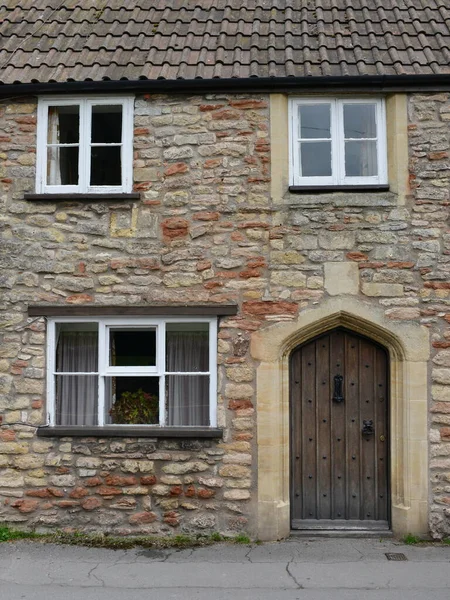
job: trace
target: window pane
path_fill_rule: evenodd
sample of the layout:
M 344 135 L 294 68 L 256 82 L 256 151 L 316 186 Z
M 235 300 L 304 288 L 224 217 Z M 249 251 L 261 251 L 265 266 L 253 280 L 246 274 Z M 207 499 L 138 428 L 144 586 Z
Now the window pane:
M 168 425 L 173 426 L 209 426 L 209 376 L 179 376 L 171 375 L 166 377 L 166 395 L 168 419 Z
M 79 147 L 63 147 L 53 146 L 48 148 L 47 171 L 47 185 L 78 185 L 78 167 Z
M 98 395 L 98 376 L 94 375 L 59 375 L 55 376 L 56 398 L 56 425 L 97 425 Z
M 303 177 L 320 177 L 331 176 L 332 172 L 331 159 L 331 142 L 308 142 L 304 143 L 300 143 L 300 153 L 301 175 Z
M 94 186 L 117 186 L 121 185 L 121 146 L 95 146 L 91 148 L 91 167 L 90 184 Z
M 209 372 L 209 323 L 168 323 L 166 326 L 166 371 L 175 372 Z
M 318 104 L 314 105 L 299 105 L 299 112 L 300 134 L 301 139 L 331 138 L 330 121 L 331 109 L 331 105 L 327 104 Z
M 92 107 L 92 143 L 120 143 L 122 140 L 122 105 L 98 105 Z
M 56 325 L 56 371 L 69 373 L 88 372 L 98 372 L 98 323 L 61 323 Z
M 377 137 L 376 126 L 376 104 L 361 104 L 344 104 L 344 132 L 345 138 L 373 138 Z
M 378 174 L 377 155 L 377 141 L 352 141 L 350 142 L 345 142 L 345 168 L 346 176 L 375 176 Z
M 125 367 L 148 366 L 156 366 L 156 329 L 118 329 L 110 328 L 109 366 Z
M 50 106 L 48 114 L 48 123 L 47 144 L 54 144 L 79 143 L 79 106 L 75 105 L 76 106 Z
M 105 380 L 105 424 L 159 424 L 159 377 L 107 377 Z

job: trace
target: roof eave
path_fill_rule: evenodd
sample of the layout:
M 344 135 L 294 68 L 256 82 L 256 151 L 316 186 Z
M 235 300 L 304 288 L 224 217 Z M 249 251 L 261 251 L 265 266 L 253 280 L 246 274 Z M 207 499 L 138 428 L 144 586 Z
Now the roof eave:
M 126 93 L 180 93 L 199 94 L 215 92 L 242 93 L 283 93 L 299 91 L 313 93 L 326 91 L 332 93 L 345 92 L 370 91 L 380 93 L 434 91 L 443 91 L 450 90 L 450 74 L 428 74 L 426 75 L 403 75 L 353 76 L 325 77 L 327 76 L 252 78 L 212 79 L 182 79 L 170 80 L 162 79 L 154 80 L 142 79 L 138 80 L 100 81 L 35 82 L 29 83 L 0 84 L 0 97 L 66 93 Z

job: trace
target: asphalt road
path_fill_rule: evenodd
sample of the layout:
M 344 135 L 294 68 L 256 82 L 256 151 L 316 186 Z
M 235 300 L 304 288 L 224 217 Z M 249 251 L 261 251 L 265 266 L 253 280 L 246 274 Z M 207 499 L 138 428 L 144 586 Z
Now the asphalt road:
M 323 539 L 295 538 L 288 541 L 258 545 L 234 545 L 222 544 L 190 550 L 110 550 L 54 545 L 25 541 L 0 543 L 0 600 L 7 600 L 282 600 L 450 600 L 450 546 L 405 546 L 393 540 L 359 539 Z M 404 553 L 407 561 L 388 561 L 385 553 Z

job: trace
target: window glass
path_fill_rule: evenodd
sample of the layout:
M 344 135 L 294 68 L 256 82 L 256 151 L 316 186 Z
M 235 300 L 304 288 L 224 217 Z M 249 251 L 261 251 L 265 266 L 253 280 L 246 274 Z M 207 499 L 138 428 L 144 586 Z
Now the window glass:
M 90 184 L 94 186 L 117 186 L 121 185 L 121 146 L 91 146 L 91 167 Z
M 98 323 L 61 323 L 56 326 L 56 372 L 75 373 L 82 372 L 89 373 L 98 371 Z
M 166 371 L 171 372 L 209 372 L 209 325 L 206 323 L 168 323 L 166 326 Z
M 143 329 L 110 328 L 109 357 L 109 362 L 110 366 L 121 367 L 135 367 L 156 366 L 156 332 L 155 328 Z
M 345 141 L 345 172 L 346 176 L 365 176 L 363 177 L 375 176 L 378 174 L 377 155 L 377 141 Z
M 159 425 L 159 377 L 149 377 L 129 376 L 121 377 L 105 377 L 105 424 L 151 425 Z
M 331 136 L 331 105 L 327 104 L 313 104 L 309 105 L 299 105 L 300 138 L 305 139 L 325 138 L 330 140 Z
M 200 375 L 198 376 L 190 376 L 168 375 L 166 378 L 166 402 L 168 419 L 168 425 L 173 426 L 209 426 L 209 376 Z
M 120 143 L 122 140 L 122 105 L 94 105 L 92 108 L 92 116 L 91 125 L 92 129 L 91 138 L 91 143 Z
M 97 425 L 98 401 L 98 375 L 55 375 L 55 389 L 56 425 L 81 425 L 92 426 Z
M 343 105 L 344 117 L 344 134 L 346 139 L 353 138 L 377 138 L 376 125 L 376 105 L 370 104 L 351 103 Z
M 80 113 L 78 104 L 71 106 L 50 106 L 48 109 L 48 121 L 47 144 L 71 144 L 79 142 Z
M 332 163 L 331 142 L 300 142 L 300 154 L 301 176 L 307 177 L 332 176 Z
M 47 158 L 47 185 L 78 185 L 79 179 L 79 146 L 49 146 Z

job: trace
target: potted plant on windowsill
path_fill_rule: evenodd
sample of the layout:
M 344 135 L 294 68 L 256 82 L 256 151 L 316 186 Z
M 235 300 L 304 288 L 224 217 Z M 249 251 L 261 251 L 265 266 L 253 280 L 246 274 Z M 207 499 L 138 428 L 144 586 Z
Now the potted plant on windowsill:
M 140 425 L 157 424 L 159 421 L 159 401 L 157 396 L 146 392 L 141 388 L 133 392 L 127 391 L 122 393 L 118 399 L 114 403 L 109 412 L 114 424 L 127 424 Z

